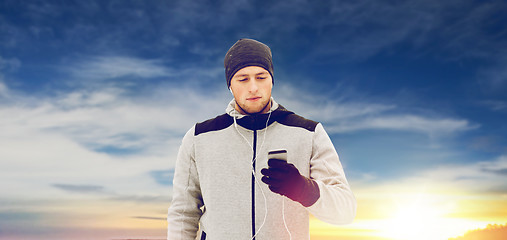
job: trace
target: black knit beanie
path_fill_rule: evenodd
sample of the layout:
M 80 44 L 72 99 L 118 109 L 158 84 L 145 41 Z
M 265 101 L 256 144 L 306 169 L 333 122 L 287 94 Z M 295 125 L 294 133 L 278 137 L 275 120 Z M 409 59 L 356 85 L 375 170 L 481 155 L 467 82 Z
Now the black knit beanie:
M 270 74 L 272 78 L 274 84 L 273 69 L 272 56 L 270 48 L 266 45 L 258 41 L 251 39 L 239 39 L 228 51 L 224 59 L 225 74 L 228 88 L 229 86 L 230 88 L 231 80 L 235 73 L 241 69 L 248 66 L 258 66 L 263 68 L 267 70 Z

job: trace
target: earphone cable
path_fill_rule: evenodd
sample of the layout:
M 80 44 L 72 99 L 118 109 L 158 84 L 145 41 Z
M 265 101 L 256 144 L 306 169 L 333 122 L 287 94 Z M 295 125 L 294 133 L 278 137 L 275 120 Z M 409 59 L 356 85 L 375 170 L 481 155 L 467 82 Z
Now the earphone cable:
M 252 237 L 251 240 L 253 240 L 257 235 L 263 227 L 266 221 L 267 217 L 267 199 L 265 194 L 262 188 L 262 186 L 259 182 L 256 176 L 255 170 L 253 168 L 253 163 L 255 163 L 257 159 L 258 154 L 258 150 L 255 154 L 254 158 L 252 161 L 252 173 L 254 176 L 255 181 L 259 187 L 263 196 L 264 201 L 265 205 L 265 212 L 264 216 L 263 221 L 260 227 L 255 233 Z M 236 117 L 236 112 L 237 111 L 233 110 L 233 116 L 235 128 L 238 133 L 242 136 L 245 141 L 250 147 L 253 151 L 253 146 L 247 139 L 239 130 L 237 126 Z M 270 111 L 268 116 L 264 130 L 264 133 L 263 140 L 259 149 L 260 151 L 264 145 L 267 133 L 267 129 L 271 114 L 272 111 Z

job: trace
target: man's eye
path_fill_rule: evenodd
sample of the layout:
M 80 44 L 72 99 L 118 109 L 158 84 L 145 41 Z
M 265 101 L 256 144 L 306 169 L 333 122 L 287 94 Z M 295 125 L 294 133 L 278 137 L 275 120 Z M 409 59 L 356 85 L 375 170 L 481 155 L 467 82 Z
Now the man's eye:
M 247 78 L 246 78 L 238 80 L 241 82 L 243 82 L 247 80 Z
M 260 80 L 266 79 L 266 77 L 258 77 L 259 81 Z

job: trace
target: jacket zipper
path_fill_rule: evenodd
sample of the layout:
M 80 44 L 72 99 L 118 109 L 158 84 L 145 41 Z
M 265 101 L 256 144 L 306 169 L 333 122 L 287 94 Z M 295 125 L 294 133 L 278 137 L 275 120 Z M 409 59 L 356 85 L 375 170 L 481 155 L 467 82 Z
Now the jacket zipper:
M 255 226 L 255 174 L 254 174 L 256 170 L 256 150 L 257 136 L 257 132 L 255 129 L 253 132 L 253 150 L 252 169 L 253 169 L 252 176 L 252 180 L 251 184 L 252 194 L 251 193 L 252 199 L 252 240 L 255 240 L 255 235 L 256 231 Z

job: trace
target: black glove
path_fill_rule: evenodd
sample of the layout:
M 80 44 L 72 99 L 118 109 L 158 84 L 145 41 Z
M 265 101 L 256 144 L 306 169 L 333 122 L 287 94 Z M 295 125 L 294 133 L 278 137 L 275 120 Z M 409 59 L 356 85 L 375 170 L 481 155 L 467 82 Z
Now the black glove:
M 304 206 L 308 207 L 314 204 L 319 199 L 320 195 L 319 187 L 315 181 L 301 175 L 296 167 L 292 164 L 286 162 L 286 161 L 278 159 L 269 159 L 268 162 L 269 169 L 263 168 L 260 172 L 264 175 L 261 180 L 268 185 L 270 190 L 275 193 L 286 196 L 291 199 L 300 203 Z

